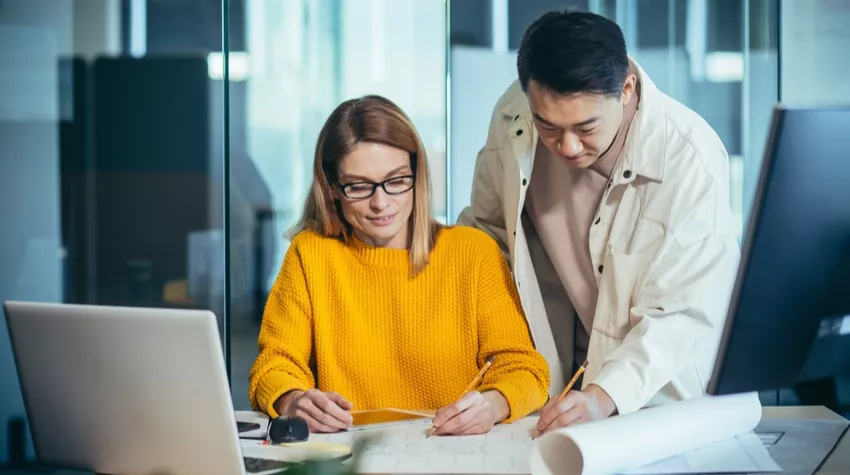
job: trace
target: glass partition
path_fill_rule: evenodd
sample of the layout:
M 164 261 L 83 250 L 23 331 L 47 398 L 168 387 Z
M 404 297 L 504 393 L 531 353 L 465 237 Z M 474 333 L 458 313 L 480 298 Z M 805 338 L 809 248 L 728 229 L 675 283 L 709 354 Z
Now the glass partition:
M 438 0 L 230 0 L 230 6 L 243 12 L 230 18 L 230 177 L 231 353 L 233 399 L 237 409 L 248 409 L 247 388 L 248 373 L 257 355 L 257 338 L 264 304 L 289 243 L 282 235 L 298 218 L 311 181 L 316 138 L 326 118 L 341 101 L 367 94 L 380 94 L 397 103 L 408 114 L 421 135 L 430 160 L 434 194 L 433 206 L 440 220 L 446 221 L 446 22 L 445 3 Z
M 479 0 L 477 10 L 470 7 L 470 2 L 452 1 L 451 84 L 451 218 L 455 217 L 468 202 L 475 156 L 484 142 L 492 108 L 499 96 L 516 77 L 516 51 L 525 28 L 544 11 L 566 7 L 598 13 L 616 21 L 622 28 L 630 55 L 640 64 L 660 89 L 700 114 L 717 132 L 730 154 L 733 209 L 738 217 L 739 233 L 742 232 L 760 162 L 771 108 L 778 98 L 777 83 L 778 74 L 777 45 L 778 2 L 770 0 L 735 0 L 720 2 L 701 0 L 652 0 L 538 1 L 534 2 Z
M 105 305 L 211 309 L 222 321 L 224 306 L 222 174 L 223 105 L 220 79 L 214 74 L 222 56 L 222 9 L 220 0 L 188 0 L 169 2 L 149 0 L 0 0 L 0 204 L 0 302 L 8 299 Z M 4 317 L 0 316 L 0 464 L 33 456 Z

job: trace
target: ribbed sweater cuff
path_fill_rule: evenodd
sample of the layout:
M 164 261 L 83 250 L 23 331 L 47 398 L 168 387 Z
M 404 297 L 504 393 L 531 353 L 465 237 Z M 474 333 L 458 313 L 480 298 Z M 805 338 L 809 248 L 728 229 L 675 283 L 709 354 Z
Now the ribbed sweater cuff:
M 546 390 L 540 388 L 537 380 L 532 375 L 511 375 L 493 383 L 481 386 L 478 391 L 482 393 L 489 390 L 497 390 L 504 396 L 508 403 L 510 411 L 509 417 L 502 422 L 504 423 L 510 423 L 522 418 L 541 408 L 545 402 L 546 394 Z
M 278 415 L 274 407 L 276 401 L 284 394 L 293 390 L 307 391 L 310 387 L 291 375 L 283 372 L 275 371 L 270 371 L 263 376 L 258 384 L 256 392 L 256 402 L 259 409 L 264 411 L 272 418 L 276 418 Z

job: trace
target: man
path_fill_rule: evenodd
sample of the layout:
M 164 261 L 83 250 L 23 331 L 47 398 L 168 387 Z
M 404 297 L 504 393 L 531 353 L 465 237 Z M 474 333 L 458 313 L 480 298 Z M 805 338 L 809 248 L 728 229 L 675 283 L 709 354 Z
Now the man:
M 542 409 L 538 429 L 543 431 L 704 394 L 712 369 L 740 256 L 730 203 L 727 152 L 714 130 L 694 112 L 659 91 L 639 65 L 627 55 L 622 31 L 612 20 L 585 12 L 550 12 L 537 19 L 527 30 L 518 53 L 518 81 L 511 85 L 495 106 L 487 140 L 477 159 L 470 206 L 461 212 L 458 223 L 481 228 L 497 240 L 509 258 L 534 341 L 551 366 L 550 402 Z M 560 402 L 556 399 L 576 367 L 586 358 L 588 365 L 581 385 Z

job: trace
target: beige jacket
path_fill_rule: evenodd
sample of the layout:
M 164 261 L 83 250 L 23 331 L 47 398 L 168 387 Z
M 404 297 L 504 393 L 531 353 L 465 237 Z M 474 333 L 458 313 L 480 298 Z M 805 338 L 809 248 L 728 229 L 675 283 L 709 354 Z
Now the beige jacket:
M 588 365 L 582 385 L 597 384 L 610 395 L 622 415 L 647 406 L 703 395 L 709 381 L 739 261 L 740 252 L 730 205 L 728 155 L 718 136 L 700 116 L 661 92 L 635 61 L 641 86 L 641 102 L 620 157 L 598 208 L 589 236 L 590 252 L 600 290 L 588 350 Z M 471 205 L 462 211 L 457 223 L 482 229 L 498 241 L 509 260 L 535 344 L 549 363 L 552 383 L 550 396 L 561 392 L 572 368 L 561 368 L 561 361 L 573 348 L 556 348 L 551 331 L 572 332 L 572 311 L 565 291 L 527 221 L 521 218 L 538 138 L 526 97 L 516 81 L 496 103 L 486 143 L 476 159 Z

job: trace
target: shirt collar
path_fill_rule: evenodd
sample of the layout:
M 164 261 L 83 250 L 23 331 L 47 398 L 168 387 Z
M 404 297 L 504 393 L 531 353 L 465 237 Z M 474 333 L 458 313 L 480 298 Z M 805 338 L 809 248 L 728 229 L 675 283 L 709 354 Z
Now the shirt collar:
M 667 154 L 667 144 L 666 97 L 655 85 L 651 79 L 635 60 L 630 57 L 630 62 L 636 68 L 640 89 L 640 102 L 626 139 L 621 157 L 613 173 L 618 174 L 620 182 L 631 181 L 638 175 L 653 181 L 662 182 L 664 177 Z

